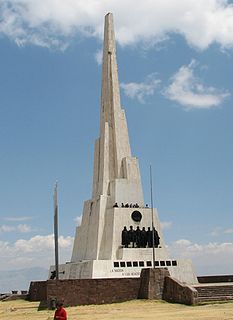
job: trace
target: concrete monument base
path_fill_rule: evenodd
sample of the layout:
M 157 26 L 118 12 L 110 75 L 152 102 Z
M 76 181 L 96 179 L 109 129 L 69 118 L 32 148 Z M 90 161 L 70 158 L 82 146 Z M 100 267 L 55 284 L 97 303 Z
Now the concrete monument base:
M 127 278 L 140 277 L 141 270 L 145 268 L 152 267 L 152 261 L 153 260 L 149 259 L 145 261 L 141 260 L 114 260 L 116 261 L 108 260 L 95 260 L 83 261 L 72 263 L 72 262 L 64 264 L 59 265 L 59 279 L 82 279 L 115 278 Z M 197 284 L 198 282 L 197 278 L 193 270 L 191 260 L 155 260 L 155 268 L 167 268 L 171 276 L 175 278 L 181 282 L 189 284 Z M 55 266 L 50 266 L 50 273 L 55 270 Z

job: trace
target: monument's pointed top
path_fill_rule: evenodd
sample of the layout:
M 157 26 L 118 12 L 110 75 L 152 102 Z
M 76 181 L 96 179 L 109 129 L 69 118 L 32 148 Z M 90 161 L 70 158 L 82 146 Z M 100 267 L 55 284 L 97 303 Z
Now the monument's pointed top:
M 113 14 L 110 12 L 108 12 L 105 17 L 105 19 L 110 16 L 113 17 Z
M 101 114 L 100 137 L 96 143 L 94 167 L 93 192 L 93 197 L 101 195 L 111 195 L 113 200 L 117 191 L 110 191 L 112 184 L 119 179 L 125 179 L 134 185 L 138 185 L 138 189 L 135 193 L 137 196 L 137 201 L 141 198 L 140 202 L 143 203 L 143 197 L 140 179 L 140 174 L 136 161 L 132 158 L 131 153 L 127 125 L 126 119 L 124 111 L 121 107 L 119 82 L 118 77 L 118 71 L 116 53 L 116 47 L 114 30 L 113 13 L 108 13 L 105 17 L 105 19 L 103 53 L 102 76 L 101 109 Z
M 104 39 L 104 51 L 106 51 L 106 53 L 111 53 L 116 50 L 115 40 L 114 25 L 113 15 L 112 13 L 108 13 L 105 17 L 105 22 Z
M 118 76 L 118 70 L 116 56 L 116 49 L 114 28 L 113 13 L 108 13 L 105 17 L 104 37 L 103 52 L 102 80 L 102 108 L 104 115 L 104 122 L 112 123 L 113 118 L 109 116 L 114 113 L 121 108 L 120 101 L 120 94 Z

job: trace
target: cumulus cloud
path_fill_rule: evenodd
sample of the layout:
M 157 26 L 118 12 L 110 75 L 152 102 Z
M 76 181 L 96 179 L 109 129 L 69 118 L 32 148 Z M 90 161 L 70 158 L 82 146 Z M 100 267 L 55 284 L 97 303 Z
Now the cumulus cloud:
M 11 232 L 15 230 L 15 227 L 13 226 L 5 225 L 1 225 L 0 228 L 0 233 L 9 232 Z
M 20 224 L 16 227 L 19 232 L 24 233 L 31 232 L 32 231 L 31 226 L 30 226 L 26 224 Z
M 48 268 L 50 264 L 54 263 L 54 238 L 52 234 L 50 235 L 44 235 L 46 236 L 37 235 L 27 240 L 23 239 L 18 239 L 15 243 L 11 244 L 8 242 L 0 241 L 0 251 L 1 261 L 0 270 L 27 268 L 30 263 L 30 267 L 40 266 Z M 60 258 L 61 262 L 65 262 L 66 260 L 70 260 L 72 247 L 74 238 L 67 236 L 69 237 L 59 236 L 59 248 Z
M 171 84 L 165 89 L 164 94 L 167 98 L 173 101 L 177 102 L 187 109 L 206 109 L 210 108 L 215 107 L 221 104 L 226 97 L 229 96 L 229 93 L 225 91 L 219 90 L 213 87 L 208 87 L 203 85 L 200 79 L 194 75 L 194 70 L 197 65 L 196 61 L 192 60 L 190 64 L 182 66 L 178 71 L 171 79 Z
M 172 222 L 170 221 L 163 221 L 162 220 L 161 225 L 162 230 L 167 230 L 171 229 L 172 225 Z
M 0 233 L 11 232 L 16 232 L 25 233 L 30 232 L 32 231 L 31 226 L 30 226 L 26 224 L 20 224 L 16 226 L 6 225 L 0 225 Z
M 51 235 L 43 236 L 37 235 L 28 240 L 20 239 L 15 242 L 14 247 L 16 248 L 23 253 L 32 252 L 36 251 L 39 252 L 46 250 L 49 250 L 54 248 L 54 237 L 51 233 Z M 60 235 L 59 240 L 59 247 L 62 248 L 69 248 L 73 242 L 73 238 L 72 237 L 68 237 L 66 238 Z
M 161 80 L 157 79 L 156 74 L 152 74 L 148 76 L 147 77 L 145 81 L 145 82 L 138 83 L 134 82 L 126 83 L 121 83 L 120 85 L 124 92 L 126 96 L 127 96 L 132 99 L 137 99 L 140 103 L 144 103 L 146 97 L 152 96 L 154 95 L 156 90 L 161 82 Z
M 55 0 L 0 0 L 0 32 L 13 40 L 20 45 L 31 43 L 42 46 L 65 48 L 70 39 L 77 34 L 84 36 L 102 37 L 103 29 L 103 16 L 109 11 L 114 13 L 116 24 L 116 32 L 118 41 L 123 45 L 144 42 L 152 44 L 157 43 L 169 38 L 170 33 L 177 33 L 182 35 L 187 41 L 192 46 L 203 50 L 213 43 L 218 43 L 221 47 L 228 48 L 233 46 L 233 7 L 230 1 L 224 0 L 162 0 L 152 1 L 150 0 L 138 1 L 136 7 L 134 0 L 117 1 L 115 0 L 104 0 L 100 1 L 94 0 L 69 0 L 65 1 Z
M 176 241 L 169 246 L 169 250 L 172 257 L 174 258 L 191 259 L 193 263 L 198 274 L 206 274 L 210 273 L 214 274 L 228 273 L 232 271 L 233 265 L 232 254 L 233 256 L 233 243 L 231 242 L 220 243 L 216 242 L 212 242 L 205 244 L 192 243 L 189 239 L 181 239 Z

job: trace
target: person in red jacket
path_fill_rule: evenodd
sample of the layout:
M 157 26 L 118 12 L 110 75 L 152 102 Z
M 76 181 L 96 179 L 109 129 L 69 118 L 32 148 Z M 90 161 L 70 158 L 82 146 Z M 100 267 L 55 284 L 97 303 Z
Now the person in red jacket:
M 61 302 L 57 302 L 56 305 L 57 310 L 55 312 L 54 316 L 54 320 L 67 320 L 67 315 L 66 311 L 63 307 L 63 303 Z

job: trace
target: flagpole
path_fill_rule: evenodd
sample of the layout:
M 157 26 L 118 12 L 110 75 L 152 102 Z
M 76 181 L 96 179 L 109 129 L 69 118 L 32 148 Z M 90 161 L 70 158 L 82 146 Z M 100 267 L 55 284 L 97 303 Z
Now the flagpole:
M 59 264 L 58 247 L 58 195 L 57 197 L 58 191 L 58 185 L 56 181 L 54 191 L 54 235 L 55 253 L 55 264 L 56 278 L 58 281 L 59 277 Z
M 153 264 L 153 268 L 155 268 L 155 244 L 154 237 L 155 239 L 154 230 L 154 222 L 153 205 L 153 191 L 152 174 L 152 167 L 150 164 L 150 185 L 151 201 L 151 210 L 152 226 L 152 245 L 153 243 L 152 250 Z

